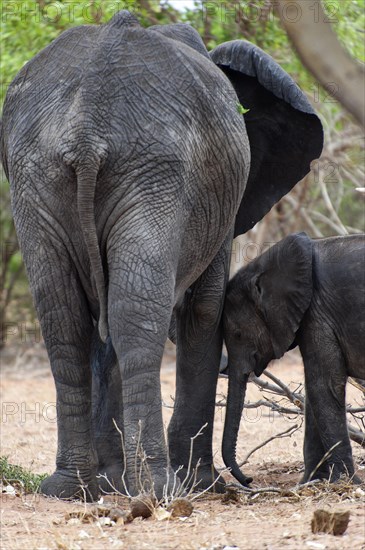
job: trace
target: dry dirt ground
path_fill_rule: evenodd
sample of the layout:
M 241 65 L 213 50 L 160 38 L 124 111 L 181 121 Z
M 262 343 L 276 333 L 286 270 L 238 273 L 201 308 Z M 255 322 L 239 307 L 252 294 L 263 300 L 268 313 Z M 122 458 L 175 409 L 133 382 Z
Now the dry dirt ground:
M 100 521 L 84 523 L 77 519 L 66 521 L 66 514 L 75 510 L 84 510 L 85 505 L 46 498 L 39 495 L 14 496 L 1 494 L 1 539 L 0 546 L 3 550 L 18 549 L 132 549 L 202 549 L 221 550 L 338 549 L 365 550 L 365 486 L 336 489 L 332 487 L 313 488 L 291 492 L 284 490 L 294 488 L 301 476 L 303 431 L 302 427 L 289 438 L 276 439 L 253 454 L 245 468 L 245 473 L 254 476 L 253 488 L 273 486 L 283 489 L 281 493 L 258 494 L 252 499 L 243 494 L 236 502 L 224 503 L 218 494 L 194 500 L 194 513 L 188 518 L 161 520 L 154 517 L 144 520 L 139 518 L 126 525 L 102 525 Z M 38 473 L 53 472 L 56 451 L 55 390 L 42 343 L 16 352 L 9 346 L 3 355 L 1 378 L 2 415 L 1 420 L 1 455 L 8 456 L 10 463 L 21 465 Z M 299 422 L 298 418 L 285 418 L 262 408 L 245 410 L 238 446 L 238 457 L 242 458 L 261 442 Z M 311 518 L 316 509 L 335 511 L 350 510 L 350 522 L 345 535 L 311 534 Z M 271 367 L 273 373 L 286 382 L 300 382 L 304 376 L 299 356 L 294 351 Z M 164 403 L 171 406 L 174 392 L 175 359 L 173 349 L 169 348 L 165 354 L 161 378 Z M 224 408 L 217 407 L 214 440 L 217 466 L 222 466 L 220 447 L 224 418 Z M 364 452 L 354 443 L 353 448 L 359 477 L 365 482 L 365 466 L 360 463 Z M 263 397 L 255 384 L 249 384 L 247 399 L 251 402 Z M 226 394 L 227 381 L 220 378 L 218 394 Z M 350 387 L 349 398 L 359 403 L 359 392 Z M 164 417 L 167 425 L 172 412 L 171 408 L 164 406 Z M 122 508 L 128 509 L 128 499 L 119 497 L 118 502 Z

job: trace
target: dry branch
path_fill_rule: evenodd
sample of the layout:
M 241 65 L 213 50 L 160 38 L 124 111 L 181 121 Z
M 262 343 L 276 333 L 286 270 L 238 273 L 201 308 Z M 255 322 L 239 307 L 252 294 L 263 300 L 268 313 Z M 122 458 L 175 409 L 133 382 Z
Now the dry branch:
M 356 119 L 364 128 L 365 124 L 364 118 L 365 108 L 365 88 L 364 67 L 350 57 L 348 53 L 343 49 L 334 32 L 320 2 L 316 2 L 318 13 L 317 19 L 313 21 L 313 3 L 306 0 L 274 0 L 274 4 L 277 8 L 282 22 L 298 53 L 303 63 L 327 91 L 337 99 Z M 298 18 L 289 15 L 289 10 L 294 14 L 298 14 Z
M 262 406 L 268 408 L 272 411 L 284 415 L 293 415 L 304 416 L 305 398 L 303 394 L 297 391 L 293 391 L 283 382 L 269 371 L 264 371 L 263 375 L 270 379 L 271 383 L 255 376 L 251 375 L 249 380 L 257 385 L 261 390 L 270 394 L 270 398 L 264 395 L 262 399 L 252 403 L 248 402 L 244 404 L 244 410 L 258 408 Z M 365 449 L 365 431 L 356 428 L 348 423 L 348 430 L 350 439 Z M 353 419 L 358 420 L 365 426 L 365 417 L 356 417 L 356 414 L 360 414 L 365 412 L 365 406 L 356 407 L 349 405 L 347 407 L 347 413 L 351 415 Z M 349 382 L 362 392 L 365 392 L 365 387 L 357 380 L 349 377 Z M 297 408 L 292 408 L 273 399 L 275 395 L 281 398 L 285 398 Z M 221 400 L 215 404 L 219 407 L 226 407 L 226 401 L 224 395 Z M 272 439 L 283 436 L 279 434 Z M 241 465 L 247 461 L 247 456 Z M 271 437 L 266 443 L 265 444 L 271 441 Z M 260 445 L 259 448 L 264 445 Z
M 248 462 L 248 460 L 252 455 L 252 454 L 266 445 L 272 441 L 276 439 L 287 437 L 291 437 L 301 426 L 301 423 L 300 425 L 294 424 L 296 425 L 292 426 L 288 429 L 283 432 L 277 434 L 270 437 L 261 443 L 249 452 L 243 460 L 239 465 L 240 468 Z
M 266 370 L 263 374 L 272 381 L 282 390 L 284 395 L 295 405 L 302 409 L 303 409 L 304 405 L 304 397 L 300 394 L 291 391 L 288 386 L 270 372 Z
M 331 455 L 333 450 L 341 444 L 341 441 L 338 441 L 324 454 L 322 458 L 315 467 L 310 474 L 309 479 L 310 480 L 312 480 L 315 474 L 318 470 L 326 461 Z
M 273 493 L 279 493 L 281 494 L 285 492 L 285 494 L 286 494 L 293 491 L 286 491 L 288 490 L 283 491 L 282 489 L 275 487 L 266 487 L 254 489 L 254 488 L 245 487 L 236 483 L 230 483 L 225 486 L 229 489 L 233 489 L 239 493 L 243 493 L 247 494 L 252 497 L 253 496 L 258 494 Z
M 353 426 L 349 425 L 348 424 L 348 428 L 350 439 L 358 444 L 362 447 L 365 448 L 365 434 L 363 431 L 355 429 Z
M 279 379 L 266 370 L 263 374 L 275 383 L 275 385 L 263 381 L 256 377 L 251 378 L 253 382 L 262 389 L 269 391 L 274 394 L 287 397 L 289 401 L 298 407 L 297 414 L 299 414 L 304 411 L 304 407 L 305 399 L 303 395 L 297 392 L 293 392 Z M 365 432 L 355 428 L 348 423 L 348 428 L 350 439 L 365 448 Z M 358 413 L 361 413 L 365 411 L 365 407 L 359 407 L 355 408 L 350 406 L 351 407 L 347 407 L 347 412 L 353 416 Z M 273 411 L 278 405 L 273 401 L 269 400 L 270 405 Z M 363 392 L 364 391 L 362 386 L 360 386 Z M 357 383 L 353 385 L 357 387 Z M 281 412 L 278 409 L 277 412 Z M 284 411 L 282 414 L 286 414 Z
M 361 391 L 365 394 L 365 381 L 361 381 L 360 379 L 357 379 L 350 377 L 348 380 L 350 384 L 351 384 L 355 387 Z

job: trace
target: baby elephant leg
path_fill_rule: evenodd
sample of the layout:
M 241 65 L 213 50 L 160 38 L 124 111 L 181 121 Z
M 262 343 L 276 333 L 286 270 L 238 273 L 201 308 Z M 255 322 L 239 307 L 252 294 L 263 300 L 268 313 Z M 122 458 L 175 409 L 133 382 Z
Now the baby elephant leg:
M 307 403 L 306 420 L 305 462 L 305 473 L 303 481 L 308 481 L 310 477 L 326 477 L 331 481 L 336 481 L 344 474 L 358 481 L 354 475 L 354 467 L 351 446 L 347 427 L 345 393 L 347 377 L 346 364 L 336 339 L 328 327 L 322 326 L 312 326 L 301 339 L 300 346 L 303 357 L 305 369 L 306 399 Z M 312 472 L 317 468 L 318 475 Z M 318 459 L 318 465 L 314 464 Z
M 304 447 L 303 445 L 305 470 L 301 482 L 305 483 L 313 479 L 328 479 L 330 475 L 328 461 L 324 459 L 325 453 L 320 434 L 316 421 L 308 396 L 306 396 L 305 409 L 305 426 Z

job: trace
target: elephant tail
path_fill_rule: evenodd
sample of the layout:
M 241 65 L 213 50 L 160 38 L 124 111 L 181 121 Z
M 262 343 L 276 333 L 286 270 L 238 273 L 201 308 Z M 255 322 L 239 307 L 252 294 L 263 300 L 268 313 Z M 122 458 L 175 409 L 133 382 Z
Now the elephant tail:
M 95 164 L 95 159 L 89 160 L 76 168 L 77 180 L 77 205 L 83 237 L 86 247 L 90 262 L 91 272 L 91 276 L 94 280 L 99 303 L 99 314 L 98 329 L 101 340 L 105 343 L 108 336 L 106 288 L 104 273 L 97 234 L 95 218 L 94 201 L 97 177 L 99 166 Z

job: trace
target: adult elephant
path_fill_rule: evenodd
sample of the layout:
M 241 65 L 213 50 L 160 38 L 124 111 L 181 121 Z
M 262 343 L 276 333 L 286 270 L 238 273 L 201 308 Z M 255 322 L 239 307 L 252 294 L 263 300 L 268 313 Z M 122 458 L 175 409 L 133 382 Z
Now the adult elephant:
M 180 475 L 185 475 L 189 461 L 190 439 L 206 423 L 204 434 L 195 441 L 191 465 L 200 460 L 199 478 L 202 488 L 212 483 L 212 436 L 215 394 L 222 346 L 221 311 L 228 273 L 231 237 L 249 229 L 309 171 L 310 162 L 321 154 L 322 126 L 301 91 L 271 58 L 250 43 L 240 41 L 224 44 L 208 54 L 198 34 L 190 26 L 177 25 L 142 28 L 134 16 L 122 10 L 105 25 L 70 28 L 22 68 L 10 86 L 4 108 L 1 141 L 2 161 L 10 183 L 15 223 L 56 386 L 58 422 L 57 470 L 41 484 L 43 493 L 67 498 L 80 494 L 80 478 L 88 487 L 89 499 L 98 494 L 96 475 L 99 470 L 119 480 L 121 461 L 106 440 L 114 417 L 124 433 L 126 481 L 131 494 L 140 491 L 140 444 L 158 497 L 167 479 L 173 480 L 172 471 L 183 465 Z M 163 430 L 159 373 L 164 346 L 173 317 L 177 347 L 177 384 L 174 414 L 169 427 L 169 462 Z M 93 390 L 97 396 L 104 386 L 106 399 L 97 406 L 96 435 L 93 439 L 91 363 L 99 374 Z M 107 378 L 117 360 L 122 380 L 120 396 L 112 392 L 119 382 Z M 243 120 L 239 103 L 250 110 Z

